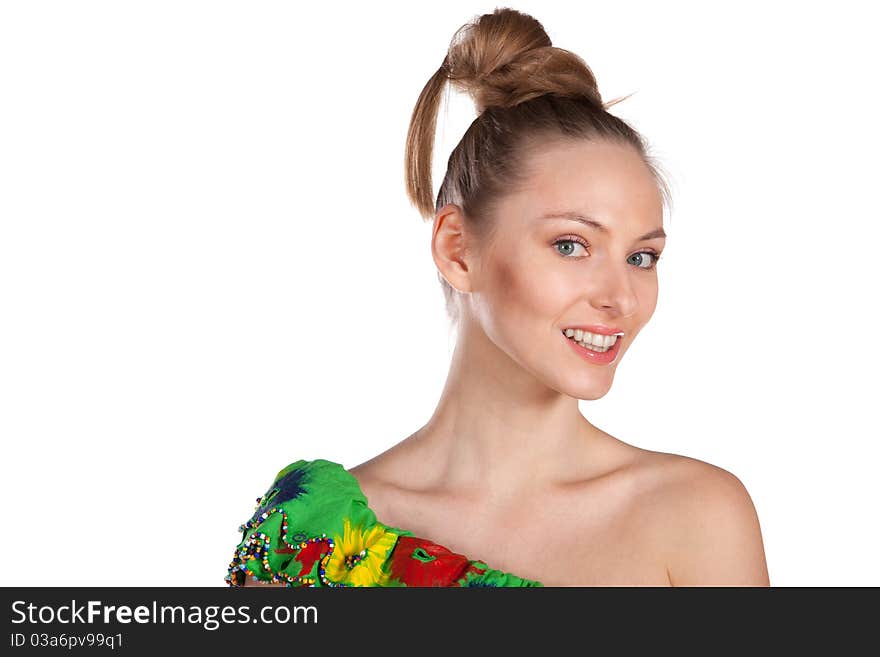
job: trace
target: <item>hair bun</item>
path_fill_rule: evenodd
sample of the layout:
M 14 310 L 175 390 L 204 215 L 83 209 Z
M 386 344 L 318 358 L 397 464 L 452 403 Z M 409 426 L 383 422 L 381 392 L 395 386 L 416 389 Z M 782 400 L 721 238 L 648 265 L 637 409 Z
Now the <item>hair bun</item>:
M 509 8 L 498 8 L 491 14 L 483 14 L 460 28 L 454 35 L 442 67 L 451 83 L 460 90 L 472 96 L 479 114 L 489 107 L 509 107 L 548 93 L 571 97 L 584 97 L 601 106 L 602 101 L 594 75 L 583 59 L 571 52 L 554 46 L 540 22 L 531 16 Z

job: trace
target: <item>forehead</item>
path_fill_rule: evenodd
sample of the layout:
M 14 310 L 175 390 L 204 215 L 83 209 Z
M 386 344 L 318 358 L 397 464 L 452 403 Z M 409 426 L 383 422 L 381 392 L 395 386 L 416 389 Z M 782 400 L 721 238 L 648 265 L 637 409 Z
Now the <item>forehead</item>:
M 523 185 L 510 196 L 509 200 L 526 216 L 536 216 L 550 210 L 564 209 L 581 211 L 609 225 L 621 222 L 659 226 L 662 221 L 662 198 L 655 178 L 639 154 L 633 147 L 606 141 L 566 140 L 532 147 L 526 157 L 528 175 Z

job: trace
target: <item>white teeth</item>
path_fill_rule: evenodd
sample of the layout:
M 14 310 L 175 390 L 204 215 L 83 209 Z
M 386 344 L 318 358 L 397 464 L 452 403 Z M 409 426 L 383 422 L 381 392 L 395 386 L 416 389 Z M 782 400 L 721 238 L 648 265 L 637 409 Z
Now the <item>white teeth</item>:
M 584 343 L 580 343 L 586 348 L 602 353 L 606 352 L 611 348 L 609 347 L 598 347 L 594 345 L 590 344 L 588 345 Z
M 608 346 L 598 346 L 588 342 L 581 341 L 577 343 L 582 347 L 598 352 L 605 352 L 607 351 L 612 347 Z
M 606 335 L 590 333 L 581 329 L 565 329 L 564 334 L 569 338 L 573 339 L 587 348 L 602 352 L 607 350 L 614 345 L 621 334 Z

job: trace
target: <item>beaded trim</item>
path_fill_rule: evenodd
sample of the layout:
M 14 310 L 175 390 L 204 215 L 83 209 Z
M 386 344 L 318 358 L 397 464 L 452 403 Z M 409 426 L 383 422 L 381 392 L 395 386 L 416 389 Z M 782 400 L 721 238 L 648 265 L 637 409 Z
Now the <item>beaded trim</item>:
M 247 563 L 259 559 L 265 572 L 269 573 L 273 582 L 285 582 L 289 586 L 315 586 L 315 577 L 308 575 L 292 575 L 282 572 L 274 572 L 269 565 L 268 557 L 271 546 L 271 537 L 262 532 L 252 532 L 246 540 L 244 545 L 238 550 L 230 563 L 225 580 L 230 586 L 244 586 L 247 575 Z M 327 549 L 322 552 L 319 567 L 319 576 L 322 584 L 329 587 L 345 587 L 345 583 L 336 583 L 326 578 L 325 568 L 332 555 L 335 548 L 334 540 L 322 533 L 321 536 L 307 537 L 302 533 L 295 534 L 293 538 L 301 539 L 292 544 L 288 539 L 288 530 L 289 526 L 287 512 L 279 506 L 268 510 L 255 519 L 247 521 L 238 528 L 243 532 L 255 528 L 275 513 L 280 513 L 282 517 L 281 534 L 282 546 L 275 549 L 275 553 L 297 554 L 314 543 L 324 543 Z M 255 574 L 252 579 L 259 581 Z M 262 498 L 257 498 L 258 506 Z

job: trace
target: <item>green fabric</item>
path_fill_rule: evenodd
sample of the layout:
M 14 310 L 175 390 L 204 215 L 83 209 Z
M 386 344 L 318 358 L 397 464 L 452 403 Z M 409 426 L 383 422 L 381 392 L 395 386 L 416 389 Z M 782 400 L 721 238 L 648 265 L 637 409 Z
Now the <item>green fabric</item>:
M 427 539 L 414 536 L 412 532 L 381 523 L 370 508 L 356 478 L 337 462 L 318 459 L 296 461 L 279 471 L 268 490 L 259 499 L 254 515 L 240 527 L 242 538 L 228 569 L 226 580 L 230 585 L 242 585 L 247 574 L 264 581 L 286 582 L 291 586 L 540 586 L 541 583 L 490 568 L 485 562 L 469 559 Z

